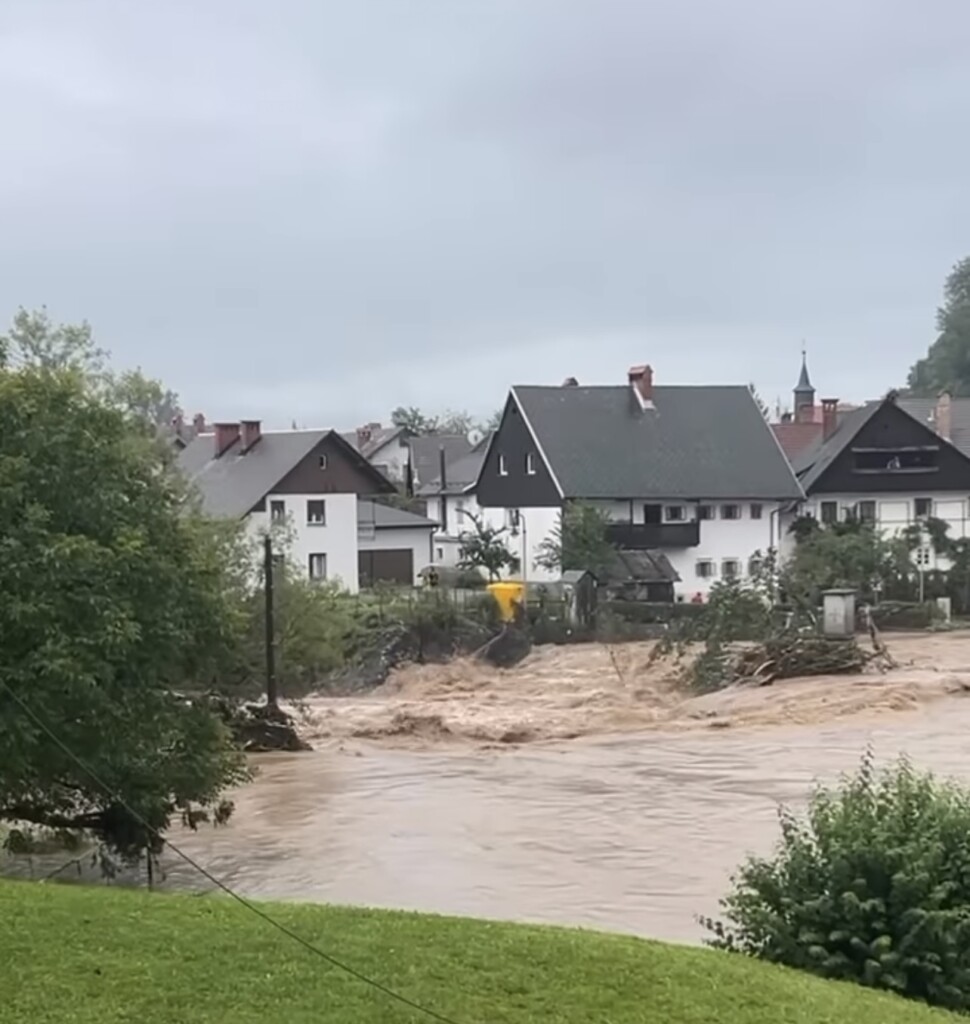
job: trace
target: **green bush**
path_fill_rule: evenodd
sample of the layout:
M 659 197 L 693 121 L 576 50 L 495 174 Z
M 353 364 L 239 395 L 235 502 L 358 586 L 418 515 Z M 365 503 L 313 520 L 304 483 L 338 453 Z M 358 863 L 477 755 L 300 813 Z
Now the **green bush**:
M 703 920 L 714 936 L 709 944 L 828 977 L 886 989 L 933 1004 L 966 1011 L 970 1004 L 970 791 L 915 771 L 905 759 L 880 774 L 874 770 L 871 754 L 866 754 L 858 771 L 831 789 L 820 788 L 813 794 L 805 820 L 782 812 L 780 845 L 771 859 L 751 858 L 742 866 L 722 907 L 726 921 Z
M 872 619 L 877 628 L 886 630 L 925 629 L 930 627 L 939 614 L 936 605 L 930 602 L 904 602 L 888 601 L 871 608 Z
M 638 623 L 661 624 L 688 619 L 693 620 L 704 616 L 706 611 L 705 605 L 688 603 L 640 602 L 634 601 L 610 600 L 600 602 L 599 609 L 625 621 Z

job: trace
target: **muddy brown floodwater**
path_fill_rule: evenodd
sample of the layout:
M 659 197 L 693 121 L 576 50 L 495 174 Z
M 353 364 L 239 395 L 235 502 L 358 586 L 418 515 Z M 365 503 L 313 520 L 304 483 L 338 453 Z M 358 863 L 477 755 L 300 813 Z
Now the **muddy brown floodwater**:
M 178 835 L 185 849 L 238 891 L 257 897 L 375 905 L 487 917 L 591 926 L 692 943 L 703 937 L 694 915 L 714 913 L 732 870 L 748 852 L 768 852 L 776 837 L 778 804 L 800 805 L 816 779 L 829 780 L 854 766 L 869 743 L 882 761 L 905 751 L 919 764 L 958 778 L 970 776 L 970 636 L 953 634 L 889 638 L 900 667 L 884 675 L 797 681 L 685 700 L 670 663 L 650 664 L 647 645 L 541 649 L 515 670 L 498 673 L 465 663 L 403 670 L 373 696 L 310 701 L 304 725 L 317 748 L 308 754 L 258 758 L 259 777 L 237 795 L 237 812 L 228 827 Z M 167 885 L 206 887 L 169 854 L 166 858 Z

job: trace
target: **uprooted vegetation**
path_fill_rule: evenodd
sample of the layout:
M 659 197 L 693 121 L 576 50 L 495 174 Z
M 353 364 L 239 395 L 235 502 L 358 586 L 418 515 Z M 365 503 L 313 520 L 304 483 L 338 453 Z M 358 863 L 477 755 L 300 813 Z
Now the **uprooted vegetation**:
M 654 658 L 672 657 L 683 663 L 683 680 L 693 692 L 706 693 L 744 682 L 766 685 L 779 679 L 861 673 L 872 662 L 883 668 L 893 667 L 893 661 L 871 621 L 868 626 L 873 650 L 865 650 L 854 637 L 830 638 L 819 635 L 814 620 L 802 621 L 789 613 L 780 613 L 773 609 L 765 596 L 757 587 L 733 579 L 713 586 L 704 615 L 677 620 L 654 648 Z

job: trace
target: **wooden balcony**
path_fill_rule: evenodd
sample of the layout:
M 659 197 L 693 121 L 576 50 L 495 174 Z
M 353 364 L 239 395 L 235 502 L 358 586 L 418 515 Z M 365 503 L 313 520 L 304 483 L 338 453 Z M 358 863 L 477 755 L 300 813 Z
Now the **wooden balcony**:
M 634 550 L 684 548 L 698 546 L 700 538 L 700 525 L 697 521 L 676 523 L 648 524 L 614 523 L 607 526 L 607 539 L 617 547 Z

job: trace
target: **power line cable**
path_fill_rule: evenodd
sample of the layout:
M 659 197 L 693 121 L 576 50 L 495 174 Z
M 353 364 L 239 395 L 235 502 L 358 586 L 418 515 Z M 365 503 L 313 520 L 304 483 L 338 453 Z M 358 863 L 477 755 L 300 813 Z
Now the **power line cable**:
M 0 678 L 0 685 L 23 711 L 52 741 L 74 763 L 108 796 L 125 810 L 138 823 L 172 850 L 190 866 L 227 895 L 270 925 L 331 965 L 402 1005 L 442 1024 L 459 1024 L 459 1022 L 409 998 L 326 952 L 233 890 L 194 859 L 165 837 L 105 784 L 88 764 L 68 747 L 47 724 L 4 680 Z

